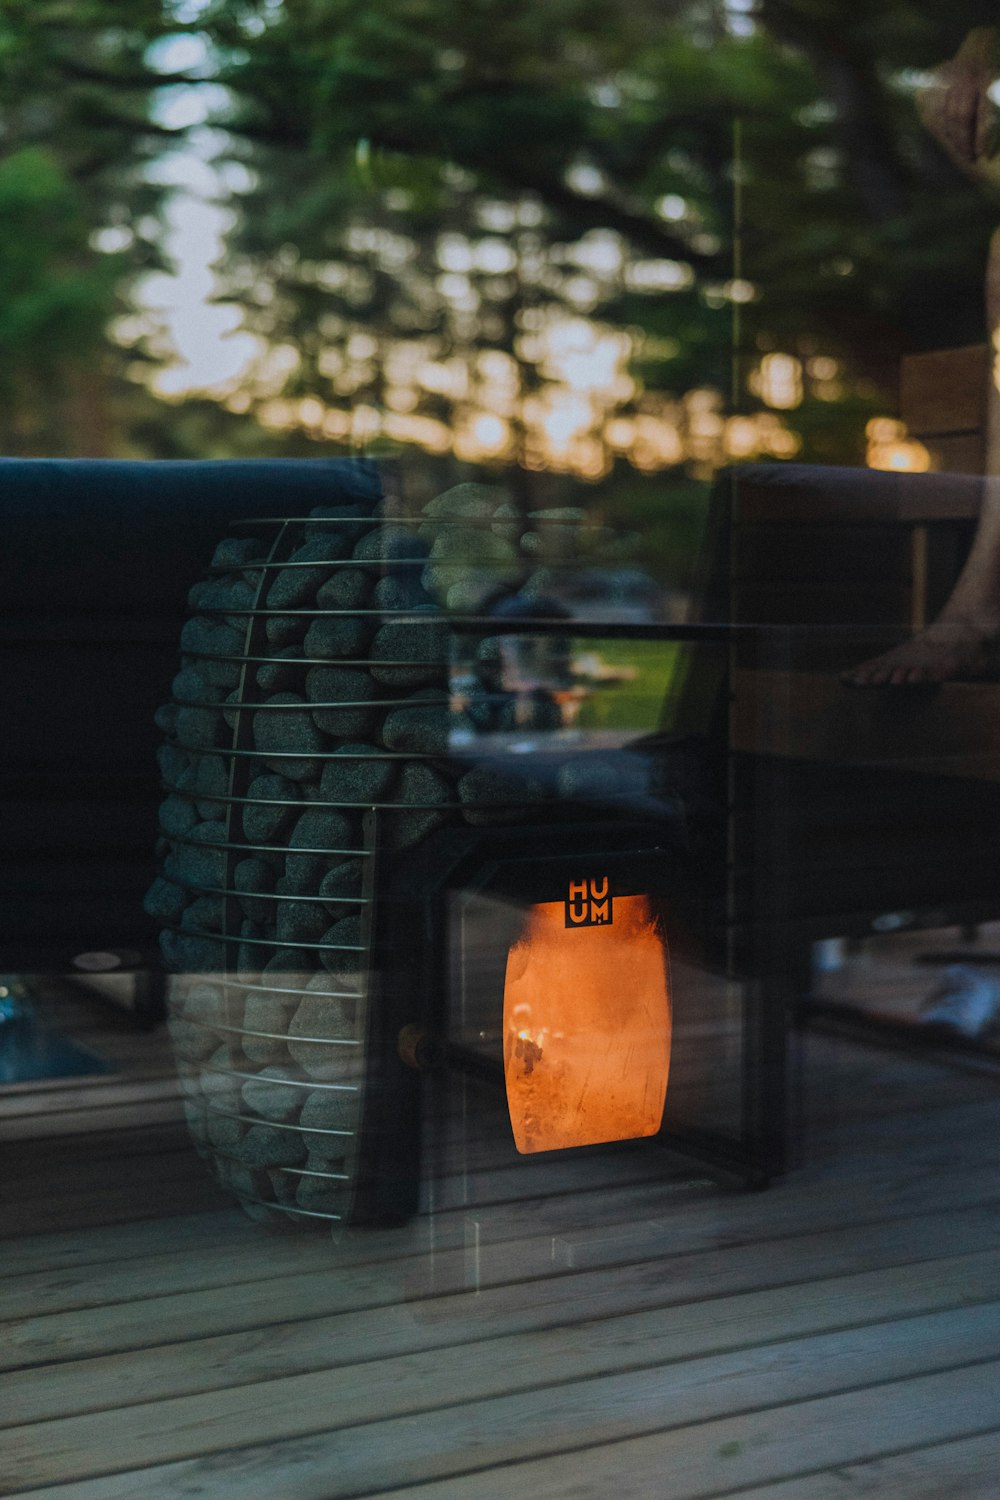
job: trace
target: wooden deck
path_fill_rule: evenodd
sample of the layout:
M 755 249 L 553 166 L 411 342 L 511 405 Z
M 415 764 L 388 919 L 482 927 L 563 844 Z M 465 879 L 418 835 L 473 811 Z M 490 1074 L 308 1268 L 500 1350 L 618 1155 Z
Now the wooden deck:
M 404 1230 L 350 1233 L 336 1245 L 323 1235 L 264 1232 L 224 1201 L 188 1145 L 158 1038 L 121 1040 L 122 1074 L 89 1083 L 17 1088 L 0 1094 L 3 1287 L 0 1353 L 0 1493 L 66 1500 L 318 1500 L 361 1495 L 463 1500 L 740 1497 L 744 1500 L 842 1500 L 847 1495 L 993 1500 L 1000 1490 L 1000 1088 L 996 1080 L 812 1035 L 803 1047 L 801 1163 L 783 1184 L 755 1196 L 721 1188 L 657 1152 L 620 1150 L 588 1159 L 509 1162 L 487 1110 L 462 1133 L 438 1131 L 427 1161 L 427 1211 Z

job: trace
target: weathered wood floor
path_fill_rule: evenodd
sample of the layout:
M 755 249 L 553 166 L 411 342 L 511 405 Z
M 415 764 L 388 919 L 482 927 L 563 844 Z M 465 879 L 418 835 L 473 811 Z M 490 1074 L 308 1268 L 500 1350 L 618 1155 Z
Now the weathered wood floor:
M 994 1500 L 1000 1489 L 1000 1090 L 996 1081 L 811 1036 L 805 1047 L 803 1161 L 785 1183 L 757 1196 L 721 1189 L 655 1153 L 613 1152 L 597 1159 L 502 1165 L 487 1123 L 467 1137 L 467 1149 L 432 1150 L 427 1187 L 435 1208 L 401 1231 L 355 1232 L 336 1245 L 323 1236 L 265 1233 L 225 1203 L 188 1146 L 170 1084 L 148 1051 L 145 1075 L 0 1093 L 3 1283 L 0 1334 L 0 1493 L 66 1500 L 231 1500 L 310 1500 L 404 1493 L 416 1500 L 507 1500 L 510 1496 L 679 1500 L 726 1495 L 751 1500 L 839 1500 L 848 1495 Z

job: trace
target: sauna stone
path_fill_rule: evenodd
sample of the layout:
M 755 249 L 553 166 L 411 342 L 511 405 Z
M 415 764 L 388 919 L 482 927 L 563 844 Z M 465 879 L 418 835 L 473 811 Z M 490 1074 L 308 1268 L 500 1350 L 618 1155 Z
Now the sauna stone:
M 303 1141 L 309 1151 L 324 1155 L 335 1150 L 340 1137 L 310 1132 L 346 1131 L 353 1129 L 355 1112 L 354 1095 L 334 1089 L 316 1089 L 309 1093 L 303 1105 L 299 1123 L 303 1131 Z
M 255 921 L 267 921 L 272 915 L 274 903 L 266 898 L 275 888 L 275 875 L 273 867 L 263 859 L 252 856 L 238 861 L 233 871 L 233 886 L 240 894 L 240 905 L 246 916 Z
M 422 689 L 408 697 L 406 702 L 388 712 L 382 725 L 381 740 L 387 749 L 414 754 L 441 755 L 448 749 L 449 706 L 439 690 L 433 689 Z
M 344 905 L 346 899 L 360 897 L 362 889 L 362 868 L 360 860 L 349 860 L 336 865 L 324 875 L 319 888 L 328 912 L 339 916 L 347 914 Z
M 358 610 L 366 607 L 370 602 L 371 581 L 365 570 L 358 568 L 341 568 L 325 581 L 317 593 L 316 601 L 318 608 L 326 610 Z
M 242 1047 L 248 1058 L 257 1063 L 266 1064 L 278 1060 L 284 1053 L 283 1039 L 289 1015 L 297 997 L 286 997 L 271 991 L 251 991 L 247 996 L 244 1013 Z M 247 1034 L 253 1032 L 274 1033 L 274 1035 L 258 1036 Z
M 346 804 L 376 802 L 388 797 L 397 772 L 397 763 L 386 756 L 377 746 L 362 742 L 348 742 L 339 746 L 324 765 L 320 783 L 320 793 L 324 800 Z
M 412 688 L 443 679 L 448 647 L 448 636 L 445 624 L 436 615 L 426 620 L 396 621 L 383 625 L 374 638 L 371 651 L 371 674 L 379 682 L 396 688 Z
M 363 657 L 372 638 L 372 624 L 367 616 L 329 616 L 319 618 L 313 621 L 304 639 L 303 650 L 306 657 L 317 657 L 329 660 L 350 660 Z
M 341 738 L 361 737 L 368 733 L 374 719 L 374 711 L 365 705 L 378 696 L 375 682 L 367 671 L 339 666 L 314 666 L 307 672 L 306 689 L 310 701 L 327 706 L 313 708 L 313 717 L 316 726 L 330 736 Z
M 302 1161 L 307 1154 L 300 1133 L 293 1129 L 261 1124 L 251 1126 L 239 1142 L 237 1153 L 241 1162 L 252 1168 L 292 1166 Z
M 287 1122 L 295 1117 L 303 1100 L 305 1091 L 288 1070 L 277 1066 L 271 1066 L 263 1069 L 257 1077 L 246 1081 L 242 1088 L 242 1098 L 248 1109 L 270 1121 Z
M 300 682 L 302 671 L 300 653 L 297 646 L 289 645 L 276 648 L 273 653 L 272 659 L 258 666 L 255 676 L 258 688 L 265 693 L 275 693 L 294 689 Z
M 331 1045 L 333 1039 L 350 1040 L 353 1035 L 354 1016 L 353 1003 L 333 996 L 314 993 L 303 995 L 289 1025 L 288 1052 L 310 1077 L 320 1081 L 341 1081 L 350 1067 L 350 1047 Z M 330 1038 L 319 1042 L 318 1038 Z
M 269 706 L 256 712 L 253 718 L 254 745 L 262 754 L 269 769 L 293 781 L 305 781 L 318 775 L 319 763 L 309 758 L 323 750 L 323 738 L 299 695 L 291 693 L 278 693 L 266 700 Z M 289 754 L 303 758 L 286 759 Z
M 276 773 L 259 775 L 251 781 L 246 794 L 248 801 L 244 804 L 242 818 L 244 833 L 248 841 L 255 844 L 273 844 L 299 811 L 294 805 L 299 801 L 301 793 L 295 781 Z M 291 805 L 264 805 L 273 803 Z M 258 800 L 261 805 L 252 805 Z

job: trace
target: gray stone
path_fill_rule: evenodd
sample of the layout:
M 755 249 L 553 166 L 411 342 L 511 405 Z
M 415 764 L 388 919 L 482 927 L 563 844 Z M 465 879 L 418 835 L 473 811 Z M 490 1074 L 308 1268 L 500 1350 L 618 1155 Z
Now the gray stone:
M 305 637 L 303 645 L 304 656 L 333 660 L 353 661 L 363 657 L 371 640 L 374 621 L 368 616 L 327 616 L 314 620 Z
M 347 1042 L 353 1039 L 355 1018 L 353 1001 L 311 992 L 303 997 L 289 1024 L 288 1050 L 293 1059 L 310 1077 L 320 1081 L 347 1081 L 354 1068 L 353 1047 L 334 1044 L 338 1041 Z
M 200 664 L 190 664 L 183 667 L 175 676 L 171 685 L 172 696 L 179 706 L 190 704 L 197 706 L 213 705 L 221 701 L 224 695 L 224 689 L 205 678 L 199 668 Z
M 323 749 L 323 740 L 302 698 L 294 693 L 278 693 L 266 700 L 270 707 L 256 711 L 253 718 L 254 744 L 263 756 L 267 767 L 295 782 L 318 777 L 320 763 L 310 758 Z M 302 758 L 287 759 L 291 755 Z
M 182 629 L 181 638 L 182 651 L 196 658 L 198 671 L 208 682 L 226 689 L 236 686 L 239 679 L 239 666 L 237 662 L 223 659 L 242 656 L 244 644 L 243 634 L 229 625 L 212 621 L 201 616 L 194 616 L 186 621 Z
M 372 606 L 388 614 L 425 608 L 434 604 L 431 596 L 424 587 L 418 570 L 414 569 L 396 575 L 379 579 L 375 584 L 372 596 Z
M 353 555 L 356 560 L 391 566 L 401 564 L 400 574 L 409 571 L 409 564 L 414 564 L 414 571 L 420 572 L 416 565 L 427 558 L 427 545 L 412 529 L 386 524 L 371 531 L 356 544 Z
M 214 1164 L 217 1178 L 222 1186 L 242 1199 L 256 1199 L 269 1189 L 269 1182 L 266 1174 L 256 1173 L 239 1162 L 223 1157 L 216 1160 Z M 260 1213 L 265 1213 L 269 1216 L 270 1211 L 260 1209 L 257 1204 L 244 1202 L 242 1205 L 247 1215 L 257 1221 Z
M 175 1055 L 179 1059 L 185 1059 L 191 1062 L 198 1062 L 209 1056 L 217 1048 L 219 1039 L 217 1034 L 198 1025 L 180 1015 L 169 1015 L 167 1021 L 167 1025 Z
M 263 967 L 262 974 L 265 981 L 271 982 L 276 990 L 300 991 L 304 989 L 310 978 L 315 976 L 317 967 L 315 957 L 305 950 L 293 948 L 282 950 L 271 957 Z
M 284 1041 L 290 1017 L 294 1012 L 297 997 L 284 995 L 271 991 L 251 991 L 247 996 L 244 1012 L 242 1046 L 246 1056 L 256 1063 L 265 1064 L 281 1059 L 285 1051 Z M 256 1036 L 248 1034 L 255 1032 L 268 1033 L 268 1035 Z
M 315 943 L 321 939 L 328 923 L 328 916 L 321 902 L 286 900 L 278 902 L 275 928 L 278 941 L 298 943 Z
M 158 747 L 156 756 L 161 775 L 168 787 L 175 787 L 179 779 L 191 764 L 192 757 L 188 751 L 173 745 L 165 744 Z
M 275 843 L 297 815 L 300 791 L 295 781 L 274 773 L 254 777 L 247 790 L 248 803 L 244 804 L 242 818 L 244 834 L 251 843 L 267 845 Z M 251 804 L 259 799 L 259 806 Z
M 309 1175 L 309 1173 L 332 1174 L 344 1174 L 345 1164 L 343 1158 L 318 1157 L 311 1153 L 306 1163 L 308 1171 L 300 1177 L 296 1198 L 299 1207 L 308 1212 L 337 1216 L 345 1211 L 347 1199 L 347 1183 L 323 1175 Z
M 419 764 L 407 764 L 401 774 L 398 797 L 401 809 L 393 814 L 389 828 L 389 840 L 394 849 L 410 848 L 448 821 L 448 811 L 436 810 L 454 800 L 454 788 L 441 774 L 430 767 Z M 418 804 L 432 804 L 428 808 Z
M 227 843 L 225 824 L 218 821 L 208 821 L 191 828 L 184 838 L 190 842 L 178 843 L 164 862 L 164 873 L 179 884 L 189 887 L 201 887 L 218 888 L 224 885 L 226 862 L 226 850 L 210 846 Z
M 499 505 L 493 514 L 491 529 L 494 533 L 513 545 L 518 542 L 523 526 L 523 522 L 519 512 L 511 503 L 505 501 Z
M 200 1069 L 199 1080 L 201 1095 L 207 1102 L 223 1112 L 233 1115 L 239 1113 L 239 1084 L 230 1071 L 233 1065 L 229 1047 L 223 1044 Z
M 227 1024 L 226 993 L 221 985 L 199 982 L 194 982 L 187 986 L 183 994 L 182 1009 L 185 1017 L 206 1027 L 216 1025 Z
M 165 834 L 180 835 L 187 834 L 201 822 L 195 807 L 189 796 L 172 795 L 160 802 L 160 826 Z M 189 765 L 183 775 L 190 775 Z
M 241 939 L 237 953 L 237 973 L 244 982 L 252 984 L 258 981 L 262 966 L 271 950 L 268 944 L 260 941 L 265 935 L 264 928 L 258 923 L 248 917 L 241 923 L 240 934 Z
M 248 1109 L 272 1122 L 286 1122 L 294 1119 L 307 1096 L 306 1091 L 288 1070 L 280 1067 L 271 1066 L 266 1068 L 255 1078 L 247 1080 L 243 1085 L 242 1098 Z
M 317 591 L 330 574 L 330 566 L 307 567 L 308 563 L 329 564 L 348 556 L 351 541 L 331 528 L 327 533 L 308 538 L 291 556 L 287 563 L 275 565 L 281 569 L 267 591 L 266 600 L 269 609 L 298 609 L 308 607 L 315 602 Z
M 363 804 L 381 801 L 389 796 L 395 778 L 398 763 L 388 757 L 376 745 L 360 742 L 349 742 L 338 746 L 333 756 L 324 763 L 320 784 L 320 793 L 325 800 L 347 804 Z
M 442 603 L 446 602 L 449 589 L 458 585 L 474 590 L 477 598 L 484 597 L 502 585 L 515 583 L 521 576 L 522 564 L 515 549 L 504 538 L 484 529 L 452 524 L 442 526 L 435 537 L 428 562 L 422 574 L 423 586 Z
M 212 1145 L 221 1151 L 232 1152 L 237 1148 L 245 1128 L 239 1120 L 228 1114 L 222 1113 L 215 1109 L 210 1109 L 206 1117 L 206 1127 L 208 1138 Z
M 227 805 L 223 799 L 227 797 L 229 788 L 229 763 L 225 757 L 216 755 L 202 755 L 195 760 L 190 772 L 192 783 L 190 790 L 195 794 L 198 812 L 204 820 L 224 819 Z
M 424 508 L 424 521 L 419 528 L 422 534 L 434 534 L 443 520 L 491 520 L 501 511 L 509 508 L 506 491 L 499 487 L 472 482 L 467 482 L 452 487 L 428 502 Z
M 333 809 L 310 808 L 299 816 L 289 838 L 289 848 L 316 851 L 322 854 L 354 849 L 357 843 L 354 821 L 343 812 Z
M 315 666 L 309 670 L 306 680 L 306 689 L 309 699 L 315 704 L 336 705 L 313 709 L 313 718 L 316 726 L 327 734 L 339 738 L 355 738 L 367 735 L 374 721 L 375 712 L 364 705 L 378 696 L 377 686 L 368 672 L 352 668 L 333 666 Z M 341 708 L 341 704 L 355 705 Z
M 273 1169 L 267 1174 L 274 1197 L 277 1203 L 285 1205 L 294 1205 L 296 1201 L 296 1194 L 299 1178 L 297 1173 L 281 1169 Z
M 266 922 L 272 918 L 274 902 L 268 899 L 275 886 L 275 872 L 273 866 L 261 858 L 251 857 L 239 861 L 233 871 L 233 886 L 240 894 L 240 905 L 246 916 L 256 922 Z
M 445 683 L 445 665 L 448 654 L 448 635 L 446 624 L 435 614 L 426 620 L 388 622 L 380 628 L 373 641 L 371 653 L 371 673 L 376 680 L 391 687 L 415 687 L 432 682 Z M 406 665 L 388 665 L 401 662 Z
M 354 1131 L 356 1120 L 356 1096 L 352 1093 L 335 1089 L 317 1089 L 309 1093 L 302 1107 L 300 1122 L 303 1132 L 303 1141 L 308 1151 L 323 1157 L 334 1155 L 345 1142 L 345 1136 L 325 1133 Z
M 415 754 L 440 755 L 447 751 L 449 727 L 449 703 L 437 689 L 427 688 L 410 695 L 405 703 L 387 712 L 381 730 L 381 742 L 390 750 Z
M 329 973 L 339 976 L 347 974 L 357 975 L 361 972 L 365 963 L 365 954 L 361 951 L 362 933 L 360 913 L 353 913 L 340 919 L 326 929 L 320 940 L 324 945 L 319 956 L 322 963 Z
M 239 688 L 235 688 L 225 697 L 221 710 L 223 719 L 230 730 L 235 730 L 243 713 L 243 696 Z
M 221 933 L 224 923 L 224 903 L 222 897 L 206 895 L 197 898 L 186 907 L 181 918 L 181 926 L 184 931 L 194 934 Z
M 199 1155 L 205 1157 L 208 1153 L 208 1138 L 204 1106 L 190 1100 L 184 1100 L 182 1107 L 188 1129 Z
M 300 650 L 297 646 L 292 645 L 276 648 L 272 659 L 258 666 L 255 675 L 257 686 L 262 692 L 273 693 L 296 689 L 300 684 L 302 671 Z
M 186 596 L 188 610 L 195 611 L 200 608 L 202 600 L 208 596 L 211 586 L 211 579 L 199 579 L 190 587 Z
M 164 735 L 171 736 L 175 734 L 179 709 L 174 703 L 167 703 L 158 707 L 154 714 L 154 722 L 156 726 Z
M 318 892 L 323 898 L 328 913 L 340 917 L 350 914 L 353 908 L 352 898 L 360 898 L 362 890 L 362 868 L 360 860 L 343 862 L 330 870 L 324 875 Z
M 252 1168 L 275 1168 L 295 1165 L 306 1158 L 306 1149 L 300 1133 L 293 1128 L 261 1124 L 251 1125 L 239 1143 L 237 1154 L 243 1164 Z
M 266 619 L 265 630 L 266 638 L 270 645 L 279 647 L 301 642 L 309 626 L 310 618 L 309 614 L 295 615 L 271 615 Z
M 245 640 L 247 625 L 255 603 L 255 592 L 243 578 L 215 578 L 200 587 L 196 605 L 189 599 L 189 604 L 211 617 L 219 617 Z
M 190 898 L 188 892 L 182 887 L 163 877 L 157 877 L 146 893 L 143 904 L 145 912 L 156 921 L 164 923 L 177 923 Z
M 278 894 L 289 896 L 306 896 L 318 894 L 319 886 L 327 865 L 327 860 L 321 855 L 296 854 L 287 856 L 285 863 L 285 873 L 276 887 Z
M 263 561 L 263 547 L 261 542 L 254 537 L 236 538 L 230 537 L 222 540 L 217 546 L 211 560 L 211 568 L 218 571 L 244 569 Z
M 316 603 L 319 608 L 326 610 L 359 610 L 371 606 L 371 581 L 365 569 L 344 567 L 334 571 L 317 592 Z
M 186 748 L 193 750 L 202 750 L 214 748 L 221 744 L 224 722 L 222 715 L 217 709 L 209 708 L 178 707 L 176 714 L 174 733 L 179 743 Z

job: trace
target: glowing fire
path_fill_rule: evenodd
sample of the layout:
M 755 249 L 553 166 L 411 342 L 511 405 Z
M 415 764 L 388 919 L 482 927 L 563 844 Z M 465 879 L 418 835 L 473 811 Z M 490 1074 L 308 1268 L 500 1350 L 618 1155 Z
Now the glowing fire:
M 564 902 L 544 903 L 530 908 L 521 939 L 509 950 L 504 995 L 504 1065 L 509 1110 L 517 1149 L 523 1154 L 651 1136 L 661 1128 L 670 1060 L 671 1012 L 666 943 L 646 896 L 614 897 L 613 920 L 567 928 Z

